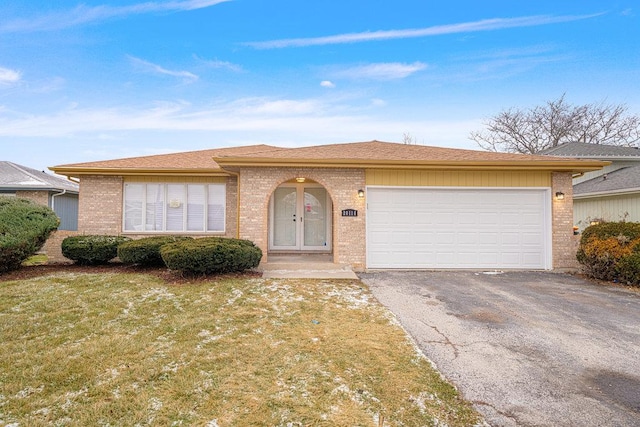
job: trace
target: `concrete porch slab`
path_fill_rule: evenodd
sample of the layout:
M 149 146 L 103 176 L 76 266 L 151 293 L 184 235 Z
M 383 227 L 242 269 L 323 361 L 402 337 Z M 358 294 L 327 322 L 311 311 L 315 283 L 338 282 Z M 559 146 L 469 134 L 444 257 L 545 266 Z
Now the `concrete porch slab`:
M 297 278 L 320 279 L 351 279 L 358 280 L 358 277 L 348 265 L 333 263 L 331 255 L 319 254 L 305 254 L 301 255 L 269 255 L 267 263 L 261 263 L 257 270 L 263 273 L 263 278 Z

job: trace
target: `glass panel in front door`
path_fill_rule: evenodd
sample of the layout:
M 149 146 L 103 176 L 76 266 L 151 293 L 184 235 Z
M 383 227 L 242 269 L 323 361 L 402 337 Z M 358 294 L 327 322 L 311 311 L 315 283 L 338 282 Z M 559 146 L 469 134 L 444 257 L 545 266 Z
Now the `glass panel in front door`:
M 303 245 L 307 247 L 322 247 L 326 246 L 327 222 L 326 190 L 323 188 L 304 188 L 303 217 L 304 241 Z
M 296 233 L 298 221 L 297 220 L 297 189 L 294 187 L 278 187 L 274 193 L 274 218 L 273 225 L 274 229 L 273 242 L 274 246 L 297 246 L 297 238 Z

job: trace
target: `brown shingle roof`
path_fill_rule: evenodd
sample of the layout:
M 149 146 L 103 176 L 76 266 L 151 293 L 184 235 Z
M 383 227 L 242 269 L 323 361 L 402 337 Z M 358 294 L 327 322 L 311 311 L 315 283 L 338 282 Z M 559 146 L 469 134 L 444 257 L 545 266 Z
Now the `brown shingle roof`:
M 94 169 L 101 170 L 105 169 L 140 170 L 188 170 L 192 169 L 219 170 L 220 166 L 213 160 L 213 157 L 224 155 L 244 156 L 259 153 L 263 153 L 273 150 L 278 150 L 278 147 L 271 146 L 262 144 L 249 146 L 202 150 L 167 154 L 136 157 L 99 161 L 69 164 L 54 166 L 49 169 L 56 171 L 60 171 Z
M 155 173 L 174 174 L 224 174 L 224 167 L 239 166 L 311 166 L 338 167 L 473 167 L 477 168 L 500 167 L 511 168 L 516 170 L 520 168 L 582 171 L 600 169 L 605 163 L 591 160 L 579 160 L 548 156 L 540 156 L 458 149 L 375 141 L 322 145 L 297 148 L 282 148 L 266 145 L 257 145 L 196 151 L 55 166 L 50 168 L 57 173 L 72 176 L 84 174 L 151 174 Z
M 324 145 L 296 148 L 275 149 L 267 152 L 249 153 L 245 155 L 238 155 L 234 153 L 224 153 L 213 158 L 224 167 L 253 165 L 270 166 L 283 165 L 345 167 L 415 167 L 473 167 L 477 168 L 496 167 L 510 168 L 516 170 L 525 166 L 530 169 L 537 169 L 583 171 L 600 169 L 605 163 L 548 156 L 518 154 L 447 148 L 376 141 Z
M 510 161 L 535 160 L 548 161 L 554 158 L 547 156 L 537 156 L 518 154 L 448 148 L 376 141 L 362 142 L 322 145 L 297 148 L 286 148 L 276 149 L 266 152 L 248 153 L 244 155 L 231 152 L 216 154 L 216 158 L 222 159 L 227 158 L 252 158 L 275 159 L 326 159 L 373 160 L 395 160 L 399 161 L 422 160 L 445 161 Z M 562 161 L 567 159 L 556 159 Z

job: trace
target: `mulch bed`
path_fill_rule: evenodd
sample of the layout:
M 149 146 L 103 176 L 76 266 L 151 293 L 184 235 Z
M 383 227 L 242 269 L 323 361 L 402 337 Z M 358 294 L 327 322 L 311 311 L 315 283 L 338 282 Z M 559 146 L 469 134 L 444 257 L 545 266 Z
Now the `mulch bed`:
M 120 263 L 109 263 L 109 264 L 94 266 L 85 266 L 74 264 L 48 264 L 28 266 L 24 266 L 17 270 L 0 273 L 0 282 L 29 279 L 59 272 L 98 274 L 103 273 L 112 273 L 116 274 L 123 273 L 146 274 L 158 277 L 166 283 L 177 285 L 205 281 L 214 279 L 233 278 L 250 278 L 261 277 L 261 273 L 253 271 L 212 276 L 194 276 L 184 275 L 178 272 L 172 271 L 164 267 L 149 267 L 133 265 L 127 265 Z

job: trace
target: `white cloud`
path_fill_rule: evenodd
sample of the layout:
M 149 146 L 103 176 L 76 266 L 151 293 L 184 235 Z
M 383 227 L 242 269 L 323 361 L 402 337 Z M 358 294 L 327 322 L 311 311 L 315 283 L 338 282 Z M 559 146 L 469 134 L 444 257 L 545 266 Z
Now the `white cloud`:
M 0 113 L 0 139 L 35 138 L 39 141 L 65 140 L 67 145 L 76 140 L 86 145 L 88 141 L 104 141 L 114 136 L 126 150 L 140 145 L 156 147 L 160 144 L 177 146 L 183 150 L 198 149 L 197 144 L 206 147 L 234 144 L 268 143 L 282 146 L 370 140 L 400 141 L 407 128 L 420 141 L 430 145 L 472 148 L 467 138 L 470 131 L 480 127 L 480 120 L 457 119 L 453 120 L 426 120 L 422 117 L 411 119 L 402 114 L 394 117 L 387 114 L 375 115 L 376 109 L 367 108 L 357 109 L 323 99 L 284 99 L 244 98 L 202 107 L 182 102 L 167 102 L 145 107 L 100 109 L 71 107 L 57 112 L 39 115 L 13 113 L 9 115 Z M 181 141 L 189 140 L 193 146 L 185 146 Z M 107 157 L 116 158 L 121 154 L 111 153 Z M 63 158 L 58 164 L 71 161 Z
M 220 69 L 225 69 L 236 72 L 242 72 L 243 68 L 239 65 L 231 63 L 232 62 L 223 61 L 216 59 L 209 60 L 202 58 L 197 55 L 192 56 L 198 61 L 211 68 Z
M 287 100 L 289 99 L 274 100 L 256 97 L 257 98 L 245 98 L 231 102 L 227 106 L 230 111 L 234 111 L 237 115 L 248 116 L 268 115 L 279 116 L 297 116 L 322 112 L 323 106 L 320 102 L 311 99 L 305 100 Z
M 327 88 L 335 88 L 336 86 L 334 83 L 328 80 L 324 80 L 320 82 L 320 86 Z
M 244 45 L 258 49 L 268 49 L 354 43 L 383 40 L 412 38 L 443 35 L 447 34 L 466 33 L 497 30 L 509 28 L 526 27 L 560 23 L 592 18 L 603 14 L 577 15 L 555 16 L 543 15 L 512 18 L 497 18 L 456 24 L 442 25 L 416 29 L 394 30 L 341 34 L 330 36 L 310 38 L 296 38 L 244 43 Z
M 377 98 L 373 98 L 372 100 L 371 98 L 371 105 L 374 107 L 383 107 L 387 105 L 387 102 L 381 99 Z
M 385 80 L 392 80 L 405 78 L 419 71 L 426 69 L 427 65 L 421 62 L 415 62 L 411 64 L 395 63 L 376 63 L 356 66 L 333 72 L 333 75 L 339 78 L 358 79 Z
M 20 81 L 22 76 L 21 72 L 14 70 L 2 67 L 0 67 L 0 85 L 7 85 L 16 83 Z
M 230 0 L 178 0 L 174 1 L 162 2 L 153 1 L 123 6 L 100 5 L 96 6 L 88 6 L 81 4 L 73 9 L 24 19 L 6 20 L 0 24 L 0 33 L 47 31 L 56 30 L 103 21 L 115 18 L 122 18 L 127 16 L 161 12 L 174 12 L 187 11 L 210 7 Z
M 198 80 L 200 78 L 198 76 L 188 71 L 182 71 L 170 70 L 156 64 L 131 56 L 129 56 L 130 61 L 137 67 L 141 69 L 146 72 L 163 75 L 167 75 L 181 79 L 185 83 L 192 83 Z

